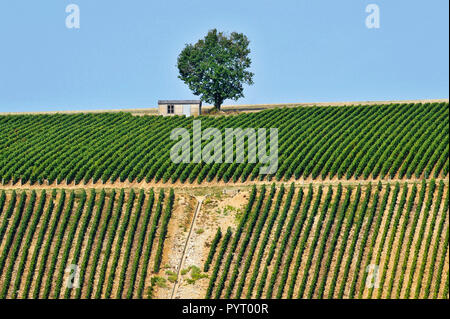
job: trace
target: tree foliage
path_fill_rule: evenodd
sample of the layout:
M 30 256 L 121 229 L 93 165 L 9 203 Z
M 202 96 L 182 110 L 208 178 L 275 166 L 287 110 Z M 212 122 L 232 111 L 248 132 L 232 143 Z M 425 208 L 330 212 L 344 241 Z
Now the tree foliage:
M 243 96 L 243 84 L 253 85 L 253 73 L 248 70 L 251 65 L 249 42 L 248 38 L 242 33 L 233 32 L 228 36 L 214 29 L 209 31 L 205 38 L 200 40 L 195 44 L 188 44 L 179 55 L 177 64 L 179 71 L 179 78 L 186 83 L 195 95 L 201 96 L 201 100 L 208 103 L 213 103 L 218 110 L 226 99 L 232 99 L 237 100 Z

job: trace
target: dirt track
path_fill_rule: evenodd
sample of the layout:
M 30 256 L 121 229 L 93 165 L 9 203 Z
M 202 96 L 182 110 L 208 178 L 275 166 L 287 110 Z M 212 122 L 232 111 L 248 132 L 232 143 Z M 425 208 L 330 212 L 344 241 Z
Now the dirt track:
M 198 201 L 197 206 L 195 210 L 194 216 L 193 216 L 188 235 L 185 244 L 178 268 L 177 279 L 175 283 L 172 291 L 171 298 L 172 299 L 176 296 L 177 290 L 182 279 L 181 274 L 183 267 L 184 262 L 188 244 L 192 234 L 193 229 L 195 225 L 196 219 L 201 208 L 204 198 L 202 197 L 198 197 L 197 200 Z
M 178 182 L 174 183 L 156 183 L 152 182 L 148 183 L 144 181 L 139 183 L 137 182 L 108 182 L 104 184 L 100 182 L 94 184 L 92 181 L 86 184 L 82 183 L 76 185 L 73 183 L 68 184 L 64 182 L 58 184 L 54 183 L 49 186 L 45 183 L 41 185 L 37 184 L 31 185 L 27 183 L 23 185 L 19 182 L 14 185 L 10 183 L 5 185 L 0 185 L 0 189 L 9 190 L 55 189 L 67 189 L 71 190 L 84 189 L 136 188 L 148 189 L 153 188 L 163 188 L 192 189 L 201 188 L 224 187 L 248 187 L 254 185 L 270 184 L 274 183 L 277 185 L 295 183 L 296 186 L 307 186 L 310 184 L 318 184 L 326 186 L 331 185 L 337 185 L 341 182 L 342 186 L 355 185 L 366 185 L 370 183 L 375 184 L 379 182 L 383 184 L 400 182 L 401 183 L 421 183 L 422 179 L 415 178 L 411 179 L 377 179 L 357 180 L 352 178 L 348 180 L 330 179 L 323 180 L 319 179 L 314 180 L 309 178 L 305 180 L 301 179 L 297 180 L 293 179 L 286 181 L 267 180 L 259 181 L 251 181 L 231 183 L 226 183 L 222 181 L 203 182 L 200 184 L 195 183 L 191 184 Z M 442 180 L 445 184 L 449 185 L 449 178 L 447 177 L 442 179 L 438 178 L 435 180 Z

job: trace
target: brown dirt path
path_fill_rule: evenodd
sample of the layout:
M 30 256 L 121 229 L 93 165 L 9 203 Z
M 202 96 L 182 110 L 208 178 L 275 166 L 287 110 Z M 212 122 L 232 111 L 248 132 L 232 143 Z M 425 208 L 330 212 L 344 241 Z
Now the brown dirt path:
M 192 235 L 193 229 L 196 223 L 196 220 L 200 210 L 203 202 L 205 198 L 203 197 L 198 197 L 197 200 L 197 206 L 193 217 L 192 220 L 188 234 L 180 261 L 177 274 L 177 278 L 178 278 L 175 283 L 172 291 L 171 298 L 172 299 L 176 296 L 177 290 L 181 280 L 181 271 L 182 271 L 186 255 L 186 252 L 188 247 L 189 241 Z
M 150 182 L 148 183 L 144 181 L 140 182 L 107 182 L 103 184 L 102 182 L 93 183 L 92 181 L 86 184 L 81 183 L 76 186 L 73 182 L 68 184 L 65 182 L 58 184 L 54 183 L 49 185 L 45 183 L 41 185 L 37 184 L 31 185 L 29 183 L 21 184 L 20 182 L 14 185 L 11 183 L 4 185 L 0 185 L 0 189 L 11 190 L 56 189 L 64 189 L 68 190 L 77 189 L 91 189 L 130 188 L 148 189 L 153 188 L 166 188 L 195 189 L 209 187 L 244 187 L 275 183 L 278 187 L 282 184 L 288 185 L 293 182 L 296 186 L 307 186 L 312 183 L 319 184 L 324 186 L 342 184 L 342 186 L 355 185 L 359 184 L 364 185 L 371 183 L 375 186 L 379 181 L 383 184 L 400 182 L 409 184 L 416 183 L 420 183 L 423 179 L 418 178 L 404 179 L 356 179 L 352 178 L 348 180 L 340 180 L 335 178 L 322 180 L 309 178 L 305 179 L 291 179 L 287 181 L 283 180 L 279 181 L 274 180 L 270 181 L 264 180 L 259 180 L 231 183 L 226 183 L 223 181 L 202 182 L 201 184 L 195 183 L 182 183 L 178 181 L 174 183 Z M 445 184 L 449 185 L 449 177 L 435 179 L 442 180 Z

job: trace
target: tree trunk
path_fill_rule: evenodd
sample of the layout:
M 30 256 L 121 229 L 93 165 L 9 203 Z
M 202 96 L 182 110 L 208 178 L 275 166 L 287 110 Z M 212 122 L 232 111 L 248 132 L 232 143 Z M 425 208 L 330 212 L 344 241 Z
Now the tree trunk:
M 219 111 L 221 110 L 221 106 L 222 102 L 220 101 L 215 101 L 214 105 L 215 109 Z

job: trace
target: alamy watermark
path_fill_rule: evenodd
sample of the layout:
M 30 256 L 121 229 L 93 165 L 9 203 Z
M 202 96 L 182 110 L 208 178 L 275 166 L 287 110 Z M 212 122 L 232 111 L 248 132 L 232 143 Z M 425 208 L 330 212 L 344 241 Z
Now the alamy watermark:
M 209 127 L 202 131 L 201 120 L 194 120 L 192 130 L 192 144 L 191 141 L 191 135 L 186 128 L 177 128 L 173 129 L 170 136 L 171 140 L 177 140 L 176 144 L 172 146 L 170 154 L 171 160 L 175 163 L 201 163 L 202 161 L 208 164 L 213 163 L 258 163 L 264 164 L 260 168 L 259 173 L 263 175 L 268 174 L 274 174 L 278 168 L 278 128 L 272 128 L 268 129 L 264 128 L 253 129 L 255 128 L 226 128 L 223 135 L 218 128 Z M 245 156 L 245 142 L 247 139 L 247 156 Z M 223 136 L 224 134 L 224 145 L 223 142 Z
M 65 287 L 69 289 L 78 288 L 80 288 L 80 270 L 78 266 L 79 265 L 71 264 L 65 270 L 65 272 L 69 274 L 65 281 Z
M 70 4 L 66 6 L 65 12 L 68 13 L 65 20 L 65 24 L 68 29 L 79 29 L 80 27 L 80 9 L 78 5 L 74 4 Z
M 365 23 L 367 28 L 370 29 L 379 29 L 380 27 L 380 9 L 378 5 L 376 4 L 370 4 L 366 6 L 366 13 L 370 13 L 369 14 L 366 18 Z
M 379 266 L 377 265 L 371 264 L 366 267 L 366 271 L 368 274 L 366 278 L 365 286 L 370 289 L 373 288 L 379 288 Z
M 66 6 L 65 11 L 68 15 L 66 17 L 65 24 L 68 29 L 80 29 L 80 7 L 76 4 L 70 4 Z M 365 12 L 369 14 L 365 20 L 365 24 L 368 29 L 380 29 L 380 7 L 376 4 L 368 4 L 365 9 Z

